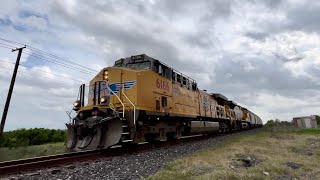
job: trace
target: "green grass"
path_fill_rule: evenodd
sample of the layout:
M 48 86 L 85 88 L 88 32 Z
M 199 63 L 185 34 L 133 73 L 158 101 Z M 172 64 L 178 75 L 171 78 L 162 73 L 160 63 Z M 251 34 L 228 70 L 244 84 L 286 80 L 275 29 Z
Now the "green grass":
M 297 129 L 296 132 L 297 134 L 310 135 L 319 135 L 320 133 L 320 128 L 314 128 L 310 129 Z
M 320 168 L 318 164 L 320 161 L 320 129 L 295 129 L 291 127 L 274 127 L 272 128 L 266 128 L 254 135 L 241 135 L 225 142 L 216 147 L 195 153 L 176 160 L 170 163 L 162 170 L 157 173 L 154 176 L 147 178 L 152 180 L 163 179 L 273 179 L 285 175 L 299 179 L 311 179 L 305 177 L 312 177 L 315 179 L 320 179 Z M 256 166 L 247 168 L 243 167 L 233 167 L 233 163 L 237 161 L 241 155 L 250 156 L 254 156 L 260 161 Z M 291 169 L 285 164 L 289 162 L 293 162 L 303 165 L 298 169 Z M 266 175 L 262 172 L 268 172 L 270 175 Z
M 42 145 L 30 146 L 13 148 L 9 149 L 10 148 L 0 148 L 0 161 L 5 161 L 21 159 L 36 157 L 49 155 L 58 154 L 66 152 L 65 150 L 65 146 L 63 142 L 59 143 L 55 143 Z

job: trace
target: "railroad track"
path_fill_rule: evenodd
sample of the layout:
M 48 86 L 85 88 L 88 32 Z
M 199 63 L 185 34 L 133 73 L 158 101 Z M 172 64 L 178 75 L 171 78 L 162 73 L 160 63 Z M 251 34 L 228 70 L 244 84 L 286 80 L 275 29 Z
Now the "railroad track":
M 218 136 L 222 136 L 231 133 L 225 133 L 223 134 L 214 134 L 206 136 L 198 135 L 183 137 L 178 140 L 172 141 L 166 141 L 153 144 L 145 143 L 145 144 L 125 146 L 116 146 L 106 149 L 102 150 L 88 151 L 68 153 L 62 154 L 39 157 L 26 159 L 17 160 L 2 162 L 0 162 L 0 177 L 8 176 L 12 174 L 25 173 L 36 170 L 47 168 L 58 167 L 64 165 L 72 164 L 72 163 L 105 158 L 110 158 L 115 156 L 119 156 L 128 154 L 141 153 L 141 152 L 151 150 L 163 148 L 173 145 L 177 145 L 190 142 L 197 141 L 202 139 L 211 138 Z
M 66 164 L 74 162 L 81 159 L 82 160 L 89 160 L 93 158 L 95 157 L 93 156 L 101 155 L 102 151 L 86 151 L 82 152 L 68 153 L 63 154 L 53 155 L 40 157 L 24 159 L 10 161 L 0 162 L 0 177 L 4 175 L 7 175 L 17 173 L 39 169 L 47 167 L 51 167 L 63 164 Z

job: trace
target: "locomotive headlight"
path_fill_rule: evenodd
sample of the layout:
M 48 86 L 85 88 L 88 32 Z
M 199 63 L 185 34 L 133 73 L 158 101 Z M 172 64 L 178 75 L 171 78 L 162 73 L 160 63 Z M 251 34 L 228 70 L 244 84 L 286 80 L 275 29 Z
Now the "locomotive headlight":
M 79 107 L 81 103 L 80 102 L 78 99 L 77 101 L 76 101 L 73 103 L 74 107 Z
M 77 109 L 78 111 L 81 105 L 81 102 L 78 100 L 73 103 L 74 107 L 73 109 L 77 111 Z
M 108 71 L 106 71 L 108 70 L 104 71 L 103 76 L 104 81 L 105 80 L 108 80 Z
M 100 100 L 101 103 L 106 103 L 107 101 L 107 97 L 103 96 L 105 97 L 101 97 Z

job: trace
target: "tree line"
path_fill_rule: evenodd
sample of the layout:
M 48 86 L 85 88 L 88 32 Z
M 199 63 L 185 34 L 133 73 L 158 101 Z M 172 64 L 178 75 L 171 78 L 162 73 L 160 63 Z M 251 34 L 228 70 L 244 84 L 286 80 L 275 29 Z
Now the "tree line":
M 282 126 L 289 126 L 287 127 L 294 126 L 290 123 L 292 122 L 284 121 L 280 121 L 279 119 L 271 120 L 273 119 L 269 120 L 268 120 L 266 124 L 263 126 L 267 127 Z
M 279 119 L 271 120 L 273 119 L 269 120 L 268 120 L 266 124 L 264 126 L 268 127 L 279 126 L 292 126 L 291 122 L 285 121 L 280 121 Z M 316 121 L 319 128 L 320 126 L 320 117 L 319 115 L 315 115 L 316 119 Z
M 21 146 L 28 146 L 46 144 L 46 143 L 65 142 L 66 140 L 66 131 L 64 130 L 51 129 L 39 128 L 34 128 L 30 129 L 21 129 L 5 132 L 3 134 L 0 138 L 0 147 L 9 147 L 9 148 Z

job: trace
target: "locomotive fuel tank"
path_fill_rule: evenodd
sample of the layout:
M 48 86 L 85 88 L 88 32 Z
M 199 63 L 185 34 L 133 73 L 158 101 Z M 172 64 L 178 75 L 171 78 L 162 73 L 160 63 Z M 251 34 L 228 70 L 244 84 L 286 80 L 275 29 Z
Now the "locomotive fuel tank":
M 201 132 L 202 133 L 208 132 L 212 133 L 214 132 L 218 132 L 220 128 L 219 129 L 219 124 L 218 122 L 202 121 L 191 121 L 191 133 L 193 133 L 193 134 Z

